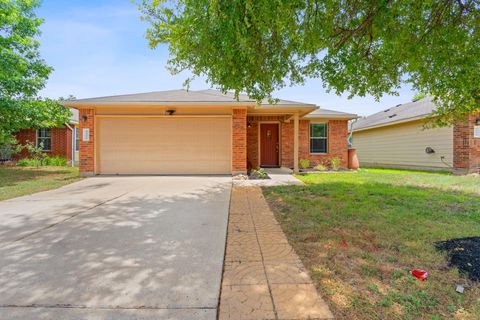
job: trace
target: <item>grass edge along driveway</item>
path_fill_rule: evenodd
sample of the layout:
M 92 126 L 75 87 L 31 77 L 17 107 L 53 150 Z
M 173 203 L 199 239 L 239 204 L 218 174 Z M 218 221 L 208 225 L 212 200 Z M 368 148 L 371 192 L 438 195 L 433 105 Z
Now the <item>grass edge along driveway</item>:
M 357 173 L 311 174 L 298 176 L 307 186 L 285 186 L 262 189 L 267 199 L 289 240 L 309 270 L 316 285 L 338 319 L 476 319 L 480 313 L 480 285 L 471 283 L 455 269 L 449 268 L 446 256 L 434 248 L 434 242 L 454 238 L 480 235 L 480 178 L 471 176 L 455 176 L 442 173 L 432 173 L 400 170 L 368 169 Z M 424 283 L 411 276 L 408 271 L 414 268 L 426 269 L 431 275 Z M 468 284 L 464 295 L 455 292 L 455 284 Z
M 76 181 L 80 180 L 77 167 L 26 167 L 0 166 L 0 201 L 48 190 L 54 189 Z

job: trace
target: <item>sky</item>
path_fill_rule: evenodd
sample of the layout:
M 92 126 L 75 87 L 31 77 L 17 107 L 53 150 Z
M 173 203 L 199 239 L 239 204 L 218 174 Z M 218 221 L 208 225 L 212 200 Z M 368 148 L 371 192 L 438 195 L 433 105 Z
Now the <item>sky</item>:
M 44 97 L 56 98 L 71 95 L 80 98 L 179 89 L 183 88 L 183 82 L 190 74 L 171 75 L 166 67 L 169 54 L 167 45 L 160 45 L 155 51 L 149 48 L 145 35 L 148 25 L 140 19 L 140 14 L 136 5 L 130 0 L 43 0 L 41 6 L 37 11 L 37 15 L 46 20 L 41 27 L 40 46 L 41 55 L 54 69 L 45 88 L 40 94 Z M 324 90 L 320 79 L 309 79 L 304 85 L 283 88 L 273 94 L 277 98 L 315 104 L 323 108 L 358 114 L 362 116 L 369 115 L 398 104 L 411 101 L 414 93 L 409 86 L 402 87 L 398 96 L 385 96 L 378 102 L 371 96 L 348 99 L 348 95 L 338 96 L 333 93 L 328 93 Z M 203 78 L 198 78 L 190 84 L 190 90 L 198 90 L 210 88 Z

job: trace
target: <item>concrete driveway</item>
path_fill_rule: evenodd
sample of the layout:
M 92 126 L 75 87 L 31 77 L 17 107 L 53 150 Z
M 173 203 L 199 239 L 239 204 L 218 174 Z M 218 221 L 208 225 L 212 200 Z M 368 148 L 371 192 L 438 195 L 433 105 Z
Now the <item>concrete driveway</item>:
M 222 271 L 231 186 L 231 177 L 191 177 L 143 176 L 139 177 L 100 177 L 87 179 L 56 190 L 0 202 L 0 319 L 215 319 L 216 315 Z

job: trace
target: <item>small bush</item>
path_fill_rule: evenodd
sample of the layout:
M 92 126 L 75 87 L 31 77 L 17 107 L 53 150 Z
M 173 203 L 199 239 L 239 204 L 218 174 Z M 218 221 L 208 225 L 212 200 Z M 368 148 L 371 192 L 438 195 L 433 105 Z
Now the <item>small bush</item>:
M 330 158 L 330 165 L 332 169 L 332 170 L 337 171 L 339 170 L 341 163 L 341 158 L 337 157 L 334 157 Z
M 67 159 L 59 156 L 49 157 L 48 156 L 43 159 L 43 165 L 46 166 L 66 166 L 67 164 Z
M 21 151 L 21 146 L 19 146 L 15 140 L 11 140 L 13 141 L 9 141 L 2 143 L 0 143 L 0 161 L 6 161 L 11 160 L 12 156 L 16 154 Z
M 299 165 L 301 169 L 305 169 L 309 167 L 310 167 L 310 161 L 307 159 L 302 159 L 299 161 Z
M 59 156 L 54 156 L 52 157 L 46 156 L 40 159 L 36 158 L 26 158 L 18 160 L 17 163 L 18 166 L 29 167 L 50 166 L 66 166 L 67 164 L 67 159 L 64 158 Z
M 42 161 L 38 159 L 28 158 L 25 158 L 18 160 L 17 163 L 18 166 L 27 167 L 38 167 L 42 165 Z
M 321 164 L 319 164 L 313 168 L 316 170 L 319 171 L 326 171 L 327 169 L 327 167 L 323 164 L 319 163 Z
M 250 177 L 253 179 L 267 179 L 269 178 L 268 175 L 263 168 L 258 168 L 256 169 L 252 169 L 250 173 Z

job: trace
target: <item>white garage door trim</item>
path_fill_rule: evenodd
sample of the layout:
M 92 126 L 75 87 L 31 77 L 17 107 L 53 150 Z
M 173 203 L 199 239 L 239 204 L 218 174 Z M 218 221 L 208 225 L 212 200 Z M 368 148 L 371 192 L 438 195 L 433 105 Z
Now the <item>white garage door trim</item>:
M 167 116 L 163 115 L 96 115 L 95 124 L 95 170 L 97 174 L 231 174 L 232 146 L 232 115 L 196 115 L 192 116 L 184 115 Z M 108 160 L 102 159 L 102 153 L 112 152 L 112 145 L 118 142 L 111 136 L 101 134 L 104 126 L 109 126 L 111 130 L 120 130 L 119 126 L 126 126 L 126 132 L 140 132 L 132 137 L 136 141 L 149 141 L 150 149 L 142 154 L 141 148 L 134 153 L 121 149 L 121 143 L 117 144 L 114 150 L 119 150 L 114 159 L 110 153 Z M 185 141 L 185 136 L 179 137 L 179 150 L 173 148 L 171 140 L 178 137 L 171 135 L 171 126 L 177 127 L 181 130 L 195 125 L 197 132 L 203 132 L 203 135 L 190 135 L 200 140 L 193 140 L 193 146 L 198 148 L 190 154 L 186 145 L 180 141 Z M 129 165 L 125 162 L 121 164 L 114 162 L 118 157 L 132 161 L 140 161 L 139 166 Z M 137 127 L 146 127 L 154 125 L 145 132 L 130 129 Z M 150 155 L 162 164 L 157 167 L 152 164 L 152 159 L 148 159 Z M 172 153 L 152 153 L 152 150 L 168 150 Z M 164 133 L 169 134 L 169 139 L 161 139 Z M 200 154 L 205 149 L 197 147 L 204 144 L 207 152 Z M 164 125 L 158 127 L 154 124 L 157 120 Z M 105 140 L 109 142 L 110 148 L 105 149 Z M 152 133 L 156 134 L 156 138 L 146 134 Z M 129 136 L 123 135 L 123 138 L 128 140 Z M 152 149 L 152 144 L 158 143 L 158 148 L 154 145 Z M 128 142 L 134 147 L 132 140 Z M 207 120 L 203 124 L 201 120 Z M 161 120 L 174 122 L 165 122 Z

